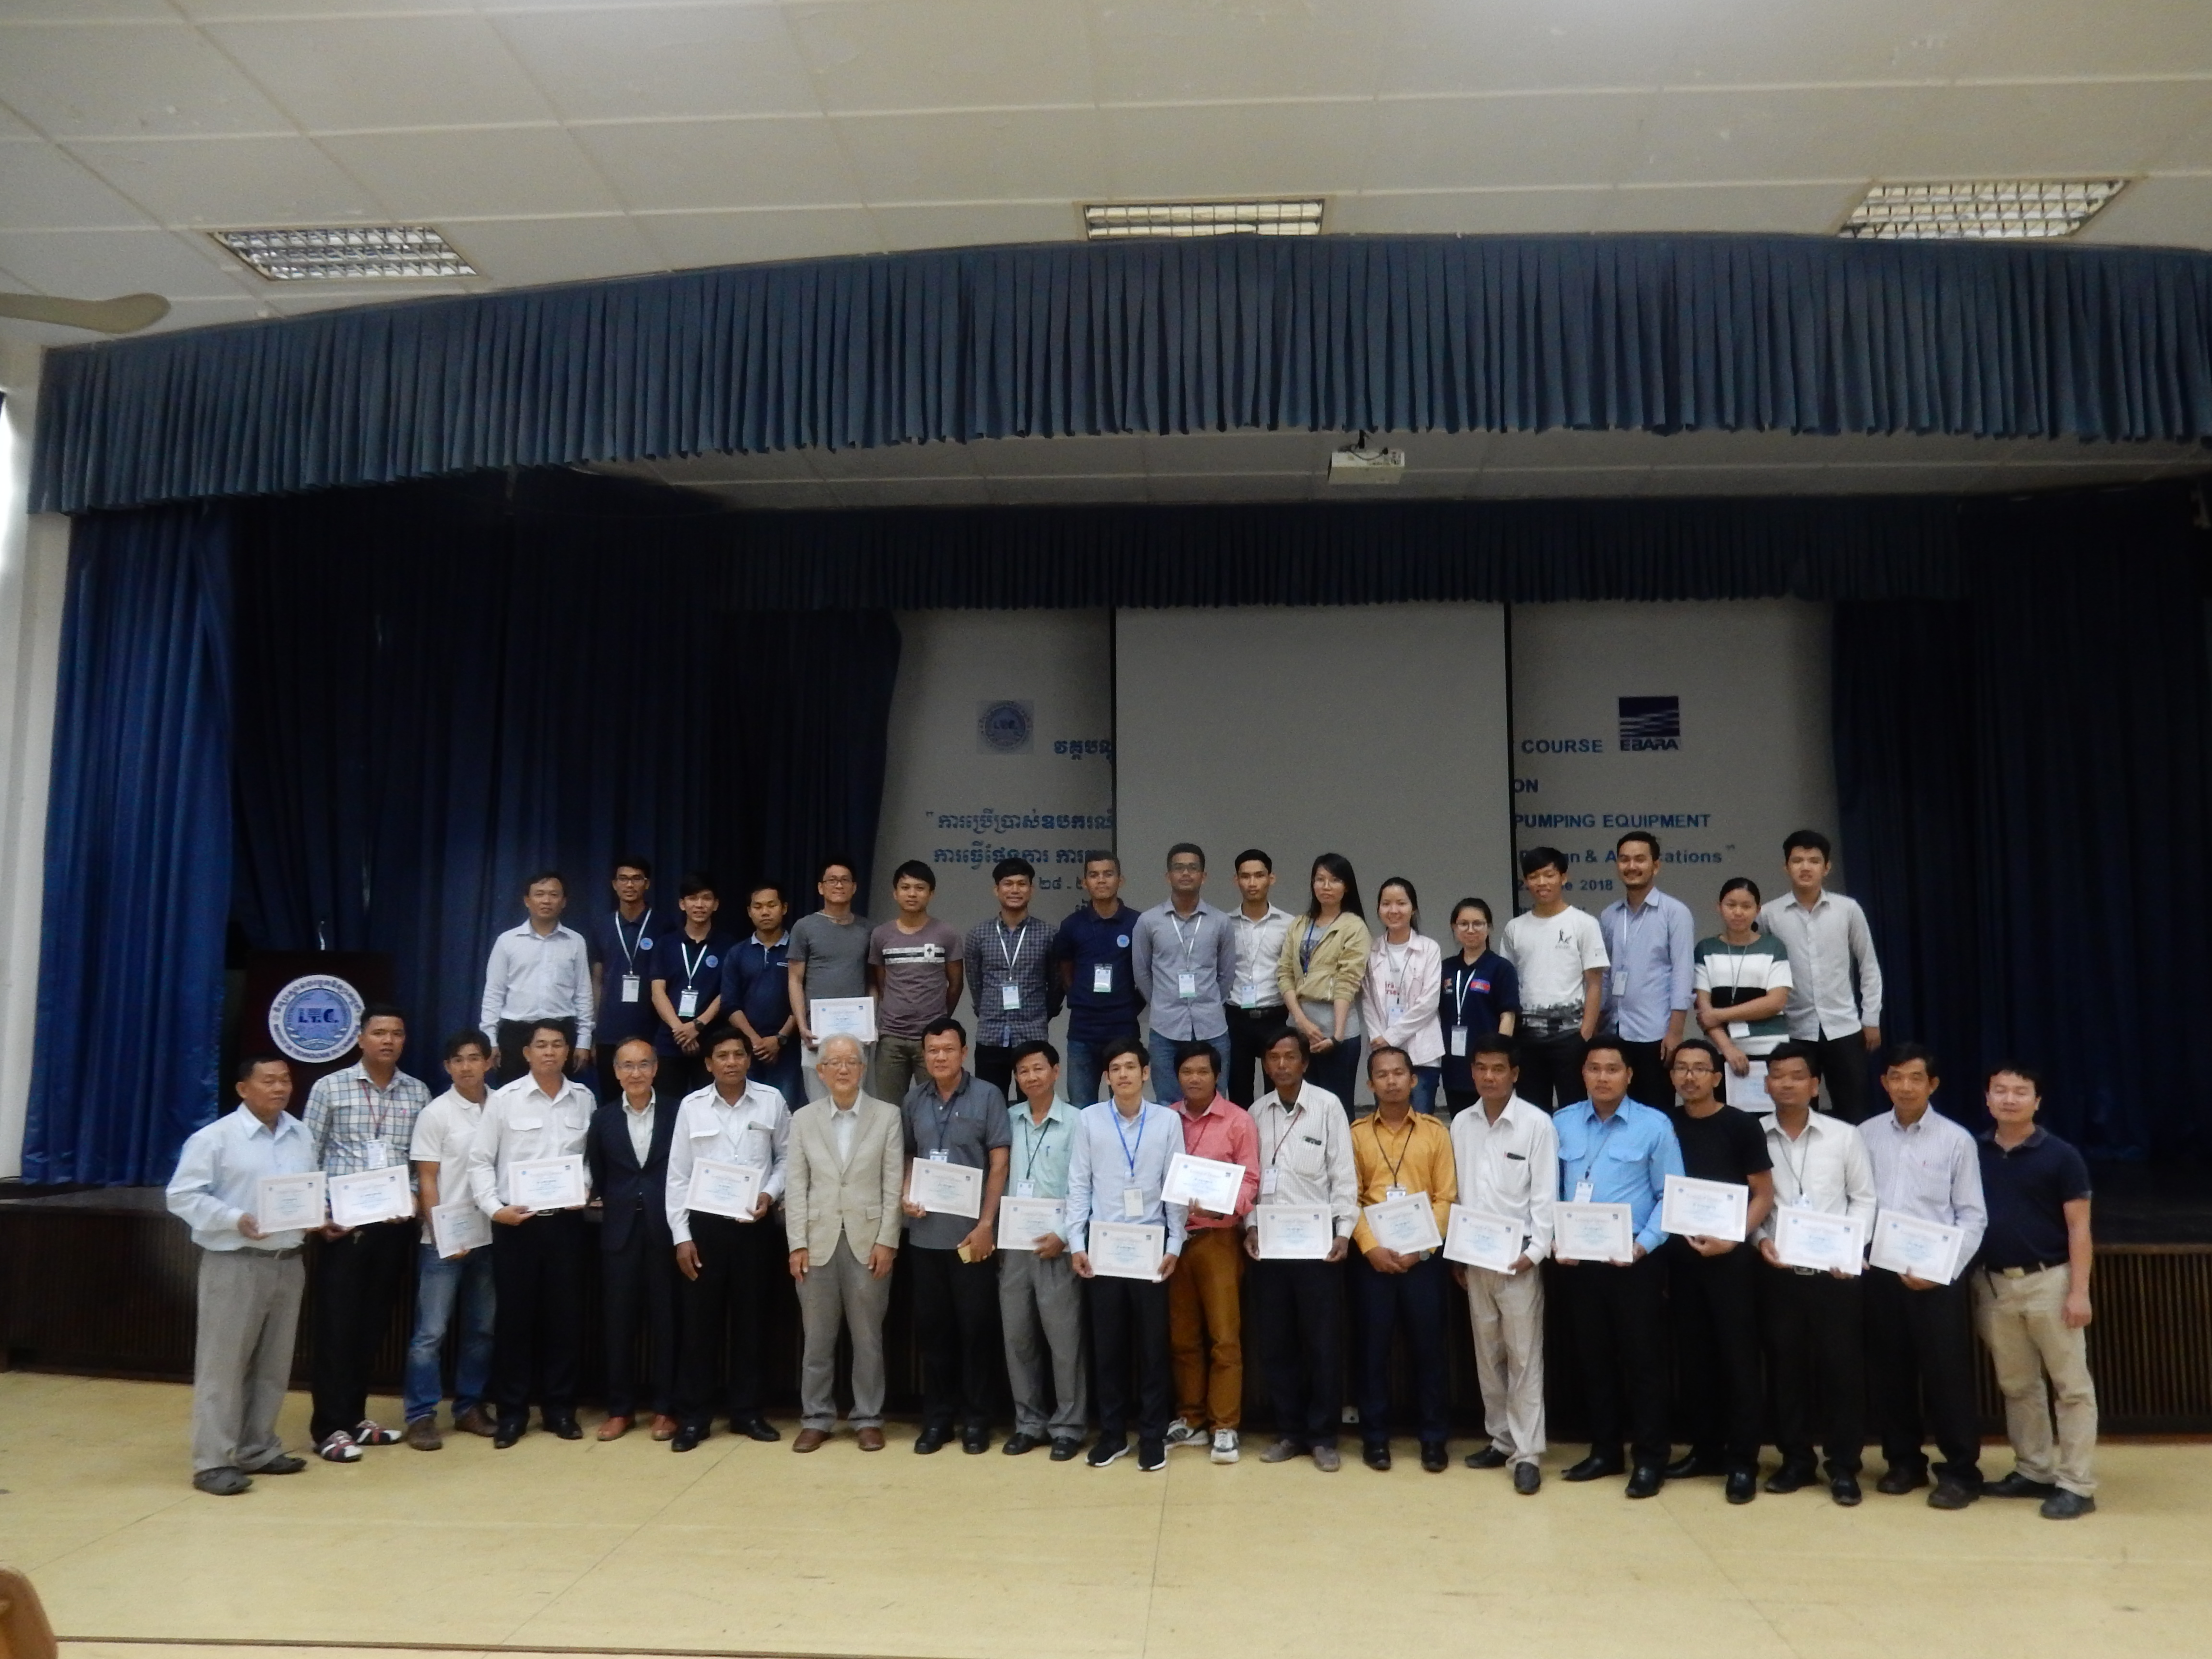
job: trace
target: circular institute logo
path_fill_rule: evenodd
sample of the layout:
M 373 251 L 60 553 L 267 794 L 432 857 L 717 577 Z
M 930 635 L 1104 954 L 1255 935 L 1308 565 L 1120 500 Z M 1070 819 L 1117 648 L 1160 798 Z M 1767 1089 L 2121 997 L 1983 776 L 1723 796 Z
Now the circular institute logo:
M 267 1021 L 270 1036 L 283 1054 L 302 1063 L 317 1064 L 338 1059 L 356 1046 L 365 1003 L 352 984 L 334 975 L 309 975 L 291 981 L 277 994 L 271 1003 Z
M 982 705 L 978 716 L 978 737 L 982 746 L 991 751 L 1009 754 L 1027 751 L 1033 741 L 1033 716 L 1030 703 L 1000 699 Z

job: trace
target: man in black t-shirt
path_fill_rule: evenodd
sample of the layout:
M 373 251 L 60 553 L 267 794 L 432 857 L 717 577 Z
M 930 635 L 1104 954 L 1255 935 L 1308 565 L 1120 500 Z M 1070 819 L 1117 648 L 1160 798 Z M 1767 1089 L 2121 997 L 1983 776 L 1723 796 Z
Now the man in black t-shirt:
M 1750 1243 L 1720 1238 L 1675 1235 L 1667 1240 L 1668 1284 L 1679 1385 L 1677 1416 L 1692 1425 L 1692 1450 L 1666 1471 L 1668 1480 L 1724 1473 L 1729 1503 L 1746 1504 L 1755 1497 L 1763 1402 L 1756 1318 L 1756 1255 Z M 1771 1165 L 1759 1119 L 1716 1097 L 1725 1071 L 1717 1048 L 1700 1037 L 1680 1043 L 1670 1060 L 1670 1080 L 1682 1103 L 1667 1112 L 1680 1146 L 1685 1174 L 1691 1179 L 1747 1187 L 1746 1237 L 1759 1229 L 1773 1201 Z

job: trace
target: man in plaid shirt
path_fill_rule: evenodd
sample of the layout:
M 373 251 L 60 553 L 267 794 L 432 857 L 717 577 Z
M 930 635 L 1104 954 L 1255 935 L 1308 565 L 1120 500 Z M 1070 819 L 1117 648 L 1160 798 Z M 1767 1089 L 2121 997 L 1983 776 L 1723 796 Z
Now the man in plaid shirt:
M 319 1456 L 339 1464 L 359 1460 L 361 1446 L 395 1444 L 402 1437 L 367 1418 L 368 1370 L 405 1276 L 417 1224 L 412 1216 L 349 1230 L 325 1225 L 316 1263 L 311 1432 Z M 331 1176 L 407 1163 L 415 1121 L 430 1099 L 424 1084 L 397 1069 L 407 1032 L 399 1010 L 377 1003 L 364 1011 L 357 1062 L 316 1081 L 303 1115 L 316 1164 Z

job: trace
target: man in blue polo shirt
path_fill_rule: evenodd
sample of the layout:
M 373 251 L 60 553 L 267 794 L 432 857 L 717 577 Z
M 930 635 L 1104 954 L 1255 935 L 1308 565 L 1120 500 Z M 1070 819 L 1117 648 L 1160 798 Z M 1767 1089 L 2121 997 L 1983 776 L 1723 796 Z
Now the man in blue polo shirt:
M 750 890 L 747 909 L 754 930 L 749 939 L 732 945 L 723 957 L 721 995 L 723 1014 L 745 1036 L 751 1053 L 753 1080 L 776 1089 L 794 1110 L 805 1103 L 796 1026 L 789 999 L 787 965 L 789 941 L 786 928 L 789 908 L 788 898 L 780 884 L 763 881 Z
M 1132 963 L 1132 934 L 1139 915 L 1119 899 L 1123 878 L 1115 854 L 1093 850 L 1085 854 L 1082 880 L 1090 902 L 1073 913 L 1060 926 L 1054 938 L 1054 953 L 1069 1017 L 1066 1097 L 1079 1107 L 1102 1097 L 1100 1058 L 1107 1043 L 1117 1038 L 1138 1036 L 1144 999 L 1135 981 Z
M 696 870 L 684 875 L 678 890 L 684 924 L 656 939 L 650 991 L 659 1028 L 654 1033 L 655 1051 L 662 1057 L 661 1072 L 672 1091 L 684 1095 L 705 1085 L 708 1067 L 701 1034 L 721 1020 L 723 964 L 733 941 L 714 923 L 720 902 L 712 876 Z
M 623 1042 L 636 1037 L 651 1042 L 661 1027 L 650 998 L 651 960 L 656 939 L 678 925 L 655 909 L 651 901 L 652 872 L 650 862 L 641 857 L 623 856 L 613 860 L 611 880 L 616 907 L 589 920 L 585 927 L 598 1019 L 593 1030 L 597 1095 L 604 1103 L 622 1092 L 613 1059 Z

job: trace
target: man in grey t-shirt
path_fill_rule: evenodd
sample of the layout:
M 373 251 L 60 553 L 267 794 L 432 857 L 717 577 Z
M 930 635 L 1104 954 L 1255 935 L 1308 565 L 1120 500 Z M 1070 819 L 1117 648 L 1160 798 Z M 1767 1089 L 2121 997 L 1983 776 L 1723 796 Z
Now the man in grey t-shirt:
M 787 967 L 789 994 L 801 1044 L 801 1067 L 809 1100 L 823 1098 L 826 1091 L 818 1077 L 819 1039 L 812 1026 L 812 1001 L 868 996 L 866 963 L 871 923 L 853 908 L 857 889 L 856 866 L 842 856 L 824 860 L 817 884 L 823 908 L 799 921 L 790 928 Z M 873 1045 L 864 1045 L 865 1057 L 872 1065 Z
M 964 970 L 962 934 L 927 912 L 935 885 L 933 874 L 926 864 L 911 860 L 894 872 L 892 886 L 898 913 L 894 920 L 872 928 L 866 957 L 871 992 L 877 997 L 878 1043 L 872 1093 L 880 1100 L 899 1103 L 921 1072 L 921 1037 L 929 1024 L 954 1012 L 961 992 Z

